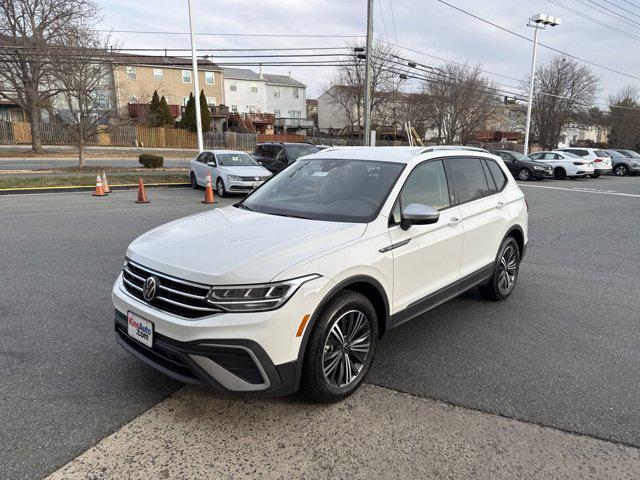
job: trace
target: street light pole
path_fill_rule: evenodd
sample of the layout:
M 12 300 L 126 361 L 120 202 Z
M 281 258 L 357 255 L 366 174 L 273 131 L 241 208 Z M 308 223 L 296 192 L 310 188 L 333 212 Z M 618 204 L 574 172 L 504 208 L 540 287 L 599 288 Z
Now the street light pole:
M 549 25 L 553 27 L 561 24 L 561 19 L 543 14 L 538 14 L 531 17 L 527 26 L 534 28 L 533 50 L 530 77 L 530 83 L 525 130 L 524 155 L 528 155 L 529 151 L 530 130 L 532 109 L 533 97 L 535 81 L 535 72 L 538 41 L 538 31 L 541 29 L 545 29 Z
M 369 146 L 371 142 L 371 107 L 372 101 L 371 96 L 375 93 L 371 92 L 372 72 L 372 63 L 373 17 L 374 11 L 373 0 L 367 0 L 367 27 L 365 69 L 364 111 L 364 145 Z
M 191 6 L 191 0 L 188 0 L 188 5 L 190 32 L 192 63 L 194 91 L 195 102 L 196 118 L 197 142 L 199 152 L 202 152 L 204 148 L 203 143 L 202 120 L 201 115 L 199 84 L 197 52 L 192 11 Z

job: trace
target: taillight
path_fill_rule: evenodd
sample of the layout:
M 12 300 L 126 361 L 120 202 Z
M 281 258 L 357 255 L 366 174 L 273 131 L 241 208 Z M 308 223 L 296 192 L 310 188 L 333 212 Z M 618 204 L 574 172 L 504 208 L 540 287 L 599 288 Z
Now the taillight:
M 604 159 L 598 158 L 597 157 L 594 161 L 594 163 L 600 163 L 604 161 Z

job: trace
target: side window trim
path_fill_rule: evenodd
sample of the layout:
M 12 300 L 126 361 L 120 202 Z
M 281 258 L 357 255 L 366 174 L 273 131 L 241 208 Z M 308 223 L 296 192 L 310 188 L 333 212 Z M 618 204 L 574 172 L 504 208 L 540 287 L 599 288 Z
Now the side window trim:
M 490 159 L 486 158 L 483 159 L 486 165 L 489 172 L 489 174 L 493 181 L 496 187 L 496 193 L 501 193 L 506 187 L 508 183 L 508 177 L 506 176 L 504 171 L 500 165 L 496 162 Z M 499 190 L 497 187 L 496 181 L 489 167 L 489 162 L 491 162 L 499 169 L 503 176 L 503 184 L 501 188 Z
M 484 199 L 491 196 L 500 193 L 495 190 L 488 195 L 473 199 L 462 202 L 459 201 L 458 194 L 453 186 L 452 180 L 450 180 L 451 176 L 449 171 L 447 165 L 451 159 L 454 159 L 458 157 L 446 157 L 442 160 L 445 165 L 445 171 L 447 175 L 447 180 L 450 186 L 455 193 L 455 203 L 451 203 L 450 207 L 458 206 Z M 483 157 L 468 157 L 466 156 L 462 158 L 470 158 L 474 159 L 479 160 L 482 165 L 482 170 L 484 174 L 484 167 L 482 160 L 487 160 Z M 485 174 L 485 179 L 487 182 L 488 187 L 489 183 L 486 177 L 486 172 Z

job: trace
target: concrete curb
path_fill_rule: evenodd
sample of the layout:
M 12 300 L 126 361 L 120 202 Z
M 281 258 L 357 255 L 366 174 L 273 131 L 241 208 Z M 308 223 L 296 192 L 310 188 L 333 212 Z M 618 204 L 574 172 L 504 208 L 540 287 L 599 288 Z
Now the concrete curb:
M 91 186 L 58 186 L 36 187 L 30 187 L 6 189 L 0 189 L 0 196 L 5 195 L 28 194 L 55 193 L 91 191 L 95 189 L 95 185 Z M 149 184 L 145 184 L 145 188 L 183 188 L 190 187 L 190 183 L 153 183 Z M 110 190 L 124 190 L 138 188 L 138 183 L 134 184 L 128 184 L 110 185 Z

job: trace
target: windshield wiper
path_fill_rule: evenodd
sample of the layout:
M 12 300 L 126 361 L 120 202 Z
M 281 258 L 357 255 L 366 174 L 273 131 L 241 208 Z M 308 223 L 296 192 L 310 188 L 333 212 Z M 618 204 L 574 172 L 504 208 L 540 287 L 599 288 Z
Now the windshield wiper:
M 253 211 L 254 210 L 247 206 L 242 203 L 237 203 L 233 205 L 234 207 L 242 209 L 249 211 Z

